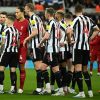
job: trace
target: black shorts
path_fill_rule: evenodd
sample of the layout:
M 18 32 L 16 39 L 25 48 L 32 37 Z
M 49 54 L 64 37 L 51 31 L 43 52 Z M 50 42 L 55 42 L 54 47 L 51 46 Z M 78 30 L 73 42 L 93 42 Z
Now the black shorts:
M 36 48 L 34 49 L 33 50 L 33 62 L 40 61 L 44 60 L 43 59 L 43 54 L 44 56 L 43 51 L 41 48 Z
M 18 62 L 18 53 L 9 52 L 5 52 L 1 54 L 0 61 L 0 66 L 1 66 L 7 67 L 9 64 L 9 67 L 13 67 L 17 68 Z
M 60 51 L 59 54 L 59 62 L 61 63 L 66 61 L 71 58 L 72 58 L 72 54 L 70 52 L 66 51 Z
M 58 66 L 59 64 L 59 54 L 57 53 L 45 53 L 44 57 L 43 58 L 43 63 L 44 63 L 51 66 L 52 67 Z
M 83 50 L 73 49 L 73 63 L 74 65 L 79 64 L 83 64 L 81 65 L 86 66 L 88 64 L 89 58 L 89 50 Z

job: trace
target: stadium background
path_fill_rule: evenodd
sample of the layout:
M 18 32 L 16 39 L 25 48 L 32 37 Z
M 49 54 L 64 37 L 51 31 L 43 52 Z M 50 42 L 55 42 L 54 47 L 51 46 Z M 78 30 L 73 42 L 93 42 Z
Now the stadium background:
M 38 15 L 39 14 L 43 20 L 44 17 L 44 12 L 45 8 L 49 7 L 53 7 L 56 10 L 63 9 L 66 13 L 69 9 L 69 11 L 74 12 L 74 7 L 77 3 L 81 3 L 84 7 L 84 10 L 85 14 L 92 18 L 98 25 L 100 28 L 100 0 L 0 0 L 0 12 L 3 11 L 9 12 L 10 13 L 14 13 L 15 11 L 15 9 L 17 5 L 22 6 L 23 6 L 27 3 L 29 2 L 33 2 L 35 5 L 35 7 Z M 27 76 L 25 84 L 25 91 L 23 95 L 16 94 L 14 95 L 7 95 L 9 94 L 0 95 L 0 99 L 6 100 L 7 99 L 15 99 L 13 100 L 22 99 L 22 100 L 31 99 L 40 100 L 41 97 L 41 100 L 50 99 L 56 99 L 60 100 L 61 99 L 65 100 L 66 99 L 70 100 L 74 99 L 71 97 L 74 95 L 69 94 L 68 96 L 62 97 L 43 96 L 30 96 L 29 92 L 30 94 L 34 88 L 35 89 L 36 85 L 35 87 L 35 71 L 32 70 L 32 69 L 34 65 L 31 60 L 28 59 L 25 66 L 27 69 L 28 67 L 27 72 Z M 100 77 L 96 76 L 96 70 L 94 70 L 94 74 L 92 78 L 94 94 L 94 98 L 91 99 L 94 100 L 98 100 L 100 95 L 100 94 L 97 93 L 97 90 L 100 89 Z M 9 76 L 9 70 L 7 69 L 5 73 L 6 73 L 5 86 L 5 90 L 8 90 L 10 85 Z M 97 68 L 97 64 L 95 61 L 94 66 L 96 68 Z M 17 71 L 19 77 L 19 72 L 17 69 Z M 84 99 L 87 100 L 89 100 L 89 98 Z M 19 83 L 19 78 L 18 81 Z M 88 65 L 89 67 L 89 64 Z M 85 89 L 86 91 L 86 88 Z

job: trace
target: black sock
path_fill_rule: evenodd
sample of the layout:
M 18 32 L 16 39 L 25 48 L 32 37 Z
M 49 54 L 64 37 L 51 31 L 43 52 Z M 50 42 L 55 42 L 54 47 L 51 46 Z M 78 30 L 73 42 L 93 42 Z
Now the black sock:
M 11 85 L 12 86 L 16 86 L 17 77 L 16 72 L 10 72 Z
M 88 90 L 92 90 L 91 80 L 90 76 L 88 72 L 83 72 L 83 74 L 85 79 L 86 85 L 87 83 Z
M 40 70 L 36 70 L 37 76 L 36 75 L 37 83 L 37 88 L 41 88 L 42 86 L 42 79 L 41 81 L 42 75 L 42 71 Z
M 42 75 L 44 79 L 45 83 L 49 83 L 49 74 L 47 70 L 43 70 L 45 71 L 42 71 Z
M 43 89 L 44 85 L 44 78 L 42 74 L 41 79 L 41 86 Z
M 67 85 L 69 88 L 73 75 L 73 74 L 70 70 L 69 72 L 68 70 L 66 78 L 67 80 L 66 79 Z
M 66 78 L 67 72 L 66 68 L 62 67 L 60 67 L 60 69 L 62 77 L 62 84 L 64 88 L 66 85 Z
M 0 71 L 0 85 L 3 85 L 4 77 L 4 71 Z
M 58 87 L 61 88 L 62 86 L 62 81 L 61 72 L 59 71 L 54 73 Z
M 55 84 L 55 76 L 52 70 L 53 69 L 50 69 L 51 73 L 50 74 L 50 84 L 53 85 Z
M 73 72 L 72 84 L 71 88 L 74 89 L 75 89 L 76 80 L 75 77 L 75 72 Z
M 78 86 L 79 90 L 79 92 L 82 92 L 83 90 L 83 83 L 82 72 L 80 71 L 78 72 L 76 72 L 75 75 Z

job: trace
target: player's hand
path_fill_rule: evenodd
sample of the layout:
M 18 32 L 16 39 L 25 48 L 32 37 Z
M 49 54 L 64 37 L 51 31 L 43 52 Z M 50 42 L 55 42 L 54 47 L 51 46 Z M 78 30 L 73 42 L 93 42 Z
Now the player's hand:
M 37 48 L 41 48 L 41 45 L 39 44 L 38 43 Z
M 70 45 L 74 45 L 75 41 L 71 41 L 70 44 Z
M 65 44 L 63 43 L 59 43 L 62 48 Z
M 26 38 L 23 42 L 23 43 L 24 48 L 27 42 Z

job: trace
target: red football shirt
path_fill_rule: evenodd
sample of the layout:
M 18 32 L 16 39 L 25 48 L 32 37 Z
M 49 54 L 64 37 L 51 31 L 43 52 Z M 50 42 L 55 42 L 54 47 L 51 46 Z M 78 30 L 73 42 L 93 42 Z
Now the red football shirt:
M 15 20 L 14 25 L 15 28 L 18 29 L 18 30 L 20 34 L 20 44 L 23 44 L 24 39 L 28 36 L 28 26 L 29 24 L 27 19 L 22 20 L 24 21 Z

